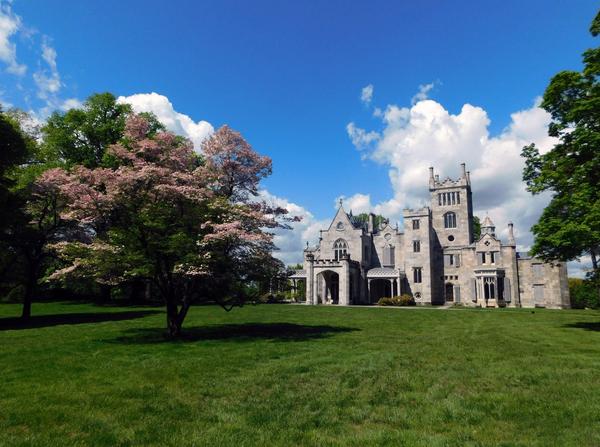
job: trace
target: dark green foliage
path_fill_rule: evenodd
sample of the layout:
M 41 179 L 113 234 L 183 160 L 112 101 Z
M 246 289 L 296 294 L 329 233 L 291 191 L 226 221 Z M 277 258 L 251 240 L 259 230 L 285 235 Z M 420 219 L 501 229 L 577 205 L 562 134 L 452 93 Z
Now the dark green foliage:
M 478 241 L 481 237 L 481 222 L 479 217 L 477 216 L 473 216 L 473 236 L 475 241 Z
M 585 308 L 600 309 L 600 298 L 598 295 L 598 285 L 592 280 L 586 280 L 578 278 L 568 278 L 570 298 L 572 308 L 582 309 Z
M 541 107 L 551 114 L 552 120 L 549 126 L 549 135 L 560 139 L 551 151 L 541 155 L 533 143 L 523 148 L 522 155 L 526 160 L 523 177 L 530 191 L 535 194 L 545 191 L 552 191 L 552 200 L 532 230 L 536 239 L 530 253 L 548 261 L 569 261 L 584 255 L 591 255 L 594 273 L 598 275 L 598 258 L 600 252 L 600 175 L 600 90 L 600 48 L 592 48 L 583 53 L 584 68 L 581 72 L 563 71 L 554 76 L 544 94 Z M 600 28 L 600 15 L 596 15 L 591 27 L 592 34 L 597 35 Z
M 600 412 L 600 311 L 511 310 L 344 308 L 329 306 L 249 305 L 226 313 L 216 306 L 196 306 L 190 310 L 183 339 L 172 343 L 164 339 L 164 314 L 161 308 L 96 307 L 88 305 L 35 303 L 30 329 L 15 330 L 18 305 L 0 305 L 0 443 L 4 446 L 256 446 L 600 446 L 598 419 Z

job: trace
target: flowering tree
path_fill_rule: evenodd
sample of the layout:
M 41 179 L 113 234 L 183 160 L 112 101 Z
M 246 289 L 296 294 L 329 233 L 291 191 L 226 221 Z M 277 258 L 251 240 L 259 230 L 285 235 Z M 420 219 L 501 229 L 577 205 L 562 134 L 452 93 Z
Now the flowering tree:
M 204 147 L 210 147 L 205 162 L 194 153 L 191 142 L 164 131 L 154 132 L 144 116 L 134 115 L 127 120 L 123 142 L 108 147 L 107 154 L 113 168 L 89 168 L 78 166 L 68 172 L 59 169 L 50 171 L 46 175 L 61 191 L 68 204 L 61 216 L 86 228 L 93 238 L 91 243 L 61 243 L 54 246 L 63 259 L 70 261 L 69 266 L 54 273 L 50 278 L 57 279 L 73 275 L 93 276 L 100 283 L 115 284 L 135 278 L 144 278 L 152 282 L 166 303 L 168 332 L 172 336 L 178 336 L 192 301 L 197 299 L 201 284 L 211 281 L 222 284 L 240 271 L 232 265 L 272 248 L 272 235 L 264 230 L 282 225 L 277 220 L 284 210 L 270 208 L 261 203 L 251 203 L 247 194 L 254 194 L 261 177 L 270 171 L 270 161 L 254 153 L 240 135 L 226 128 L 218 131 L 215 136 L 230 136 L 223 142 L 237 141 L 235 146 L 223 143 L 222 152 L 213 138 Z M 217 301 L 227 308 L 240 302 L 240 297 L 232 296 L 229 290 L 223 290 Z

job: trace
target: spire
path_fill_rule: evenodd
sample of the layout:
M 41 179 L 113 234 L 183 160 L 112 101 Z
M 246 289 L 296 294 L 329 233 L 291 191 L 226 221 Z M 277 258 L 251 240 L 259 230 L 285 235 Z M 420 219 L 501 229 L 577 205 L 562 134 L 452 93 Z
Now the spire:
M 343 197 L 340 197 L 339 200 L 339 207 L 341 208 L 343 205 Z

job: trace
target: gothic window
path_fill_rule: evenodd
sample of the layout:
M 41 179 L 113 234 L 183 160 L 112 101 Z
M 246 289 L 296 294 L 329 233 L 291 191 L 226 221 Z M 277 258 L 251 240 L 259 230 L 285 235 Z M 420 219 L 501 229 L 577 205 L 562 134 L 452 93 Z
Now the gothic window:
M 414 283 L 422 283 L 422 268 L 420 267 L 416 267 L 414 268 L 413 269 L 413 279 Z
M 418 230 L 420 227 L 420 221 L 418 219 L 414 219 L 413 221 L 412 219 L 412 229 L 414 230 Z
M 420 252 L 420 241 L 418 240 L 414 240 L 413 243 L 413 252 L 417 253 Z
M 460 192 L 456 192 L 456 203 L 459 204 L 460 204 Z
M 490 262 L 491 264 L 495 264 L 495 260 L 496 256 L 495 257 L 495 252 L 491 252 L 489 253 L 490 255 Z
M 449 228 L 455 228 L 457 227 L 456 220 L 456 214 L 453 212 L 449 212 L 444 214 L 444 227 L 448 229 Z
M 484 298 L 487 299 L 496 299 L 495 286 L 496 279 L 494 278 L 484 278 Z
M 393 266 L 395 263 L 395 249 L 392 245 L 388 245 L 384 247 L 383 265 L 389 266 Z
M 346 242 L 342 239 L 338 239 L 334 244 L 334 259 L 337 261 L 341 260 L 342 256 L 346 254 L 347 252 L 347 246 Z

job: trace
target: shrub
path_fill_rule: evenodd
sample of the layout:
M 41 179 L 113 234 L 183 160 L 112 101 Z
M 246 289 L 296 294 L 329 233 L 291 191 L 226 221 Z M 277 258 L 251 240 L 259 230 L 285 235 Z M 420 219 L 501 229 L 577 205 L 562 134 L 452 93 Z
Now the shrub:
M 414 298 L 410 295 L 404 294 L 400 296 L 388 297 L 384 297 L 380 299 L 377 303 L 377 305 L 384 306 L 413 306 L 416 304 Z
M 572 308 L 589 308 L 596 309 L 600 308 L 600 297 L 598 293 L 598 287 L 593 280 L 588 279 L 570 278 L 568 280 L 571 304 Z

